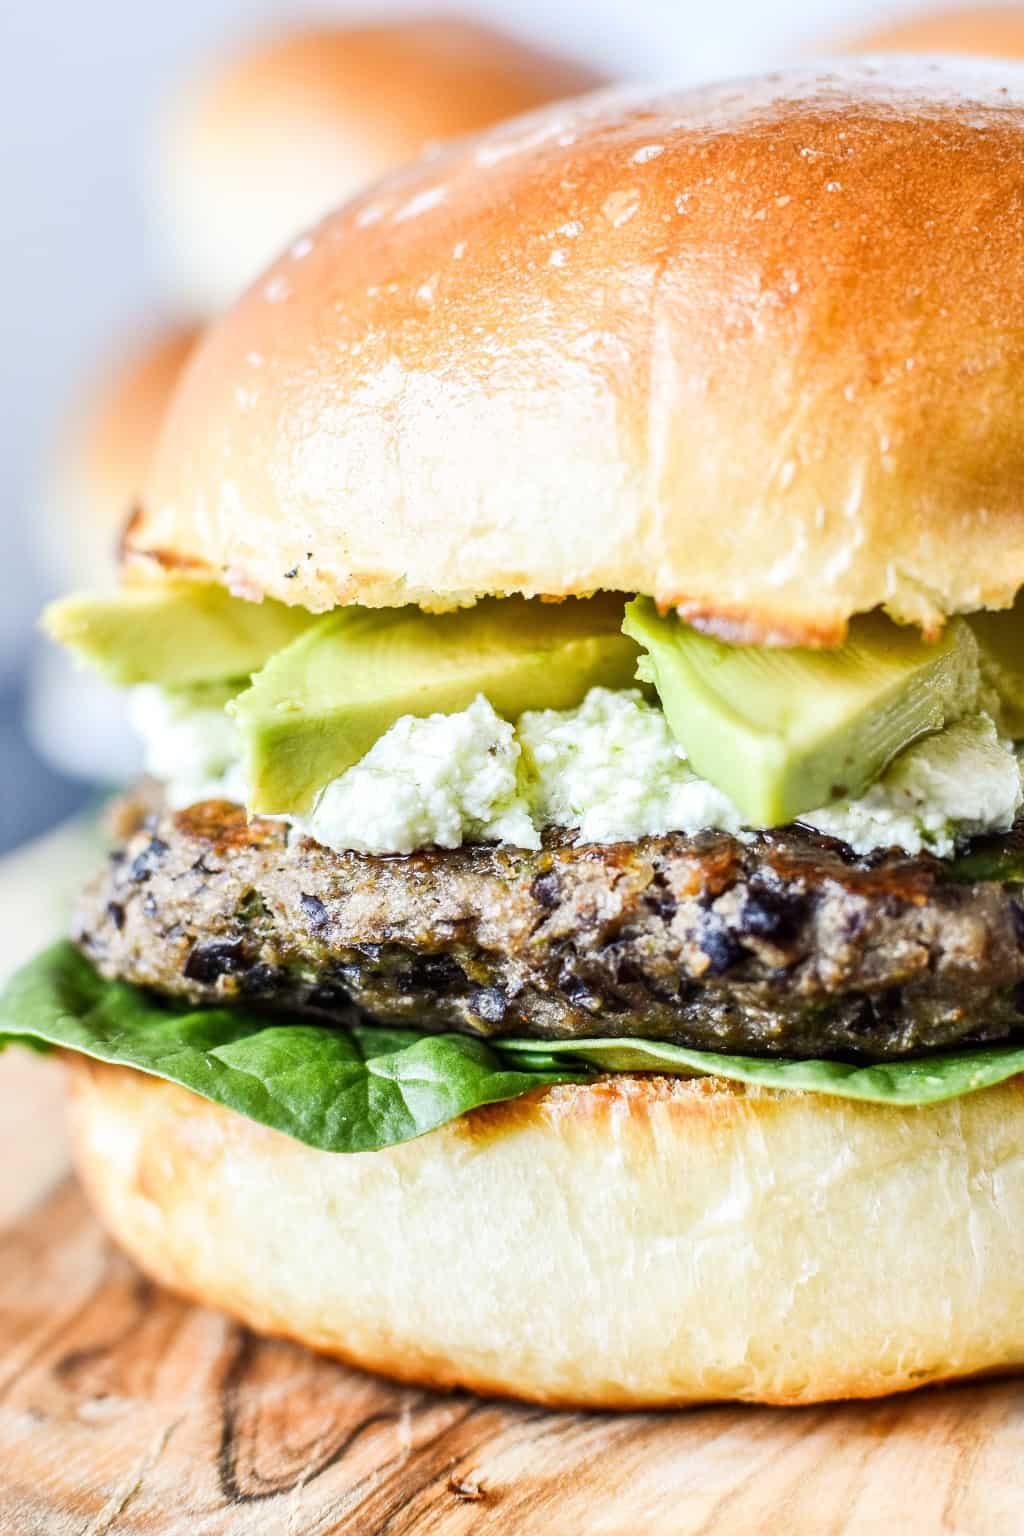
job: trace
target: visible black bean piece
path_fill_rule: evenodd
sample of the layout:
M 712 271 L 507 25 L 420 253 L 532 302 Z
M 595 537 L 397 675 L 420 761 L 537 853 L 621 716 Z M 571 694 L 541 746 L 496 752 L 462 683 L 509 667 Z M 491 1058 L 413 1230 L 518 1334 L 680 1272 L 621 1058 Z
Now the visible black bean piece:
M 724 974 L 744 957 L 744 949 L 736 935 L 730 931 L 718 916 L 712 913 L 705 920 L 698 938 L 699 948 L 709 961 L 708 971 L 715 976 Z
M 571 1003 L 589 1012 L 595 1012 L 601 1007 L 602 999 L 587 981 L 574 973 L 567 964 L 562 966 L 558 978 L 558 986 L 560 991 Z
M 504 1017 L 508 1006 L 506 994 L 498 987 L 487 987 L 474 990 L 467 999 L 467 1006 L 470 1013 L 484 1022 L 494 1024 L 500 1023 Z
M 530 888 L 533 899 L 541 906 L 549 910 L 557 906 L 560 897 L 561 883 L 556 870 L 547 870 L 538 874 L 533 880 Z
M 252 996 L 263 996 L 276 990 L 285 973 L 265 962 L 259 962 L 242 973 L 240 986 L 243 993 Z
M 108 917 L 118 931 L 123 930 L 125 919 L 125 911 L 123 905 L 112 901 L 107 904 L 106 909 L 106 913 Z
M 461 966 L 448 953 L 417 955 L 413 957 L 408 971 L 398 978 L 403 991 L 410 992 L 446 992 L 464 986 L 467 978 Z
M 315 936 L 322 936 L 329 930 L 330 922 L 328 910 L 324 903 L 314 895 L 301 892 L 300 903 L 303 911 L 306 916 L 310 930 Z
M 739 927 L 742 932 L 777 943 L 784 943 L 794 938 L 807 918 L 809 907 L 808 895 L 798 889 L 776 886 L 752 881 L 739 915 Z
M 670 922 L 677 912 L 677 900 L 670 892 L 663 890 L 656 890 L 645 895 L 644 902 L 648 909 L 654 912 L 665 922 Z
M 139 884 L 149 880 L 160 860 L 169 850 L 169 845 L 161 838 L 153 836 L 146 847 L 132 860 L 126 876 L 132 883 Z
M 196 943 L 190 951 L 183 968 L 183 973 L 188 979 L 204 983 L 214 982 L 222 975 L 235 974 L 244 968 L 243 947 L 240 940 L 213 940 L 205 943 Z

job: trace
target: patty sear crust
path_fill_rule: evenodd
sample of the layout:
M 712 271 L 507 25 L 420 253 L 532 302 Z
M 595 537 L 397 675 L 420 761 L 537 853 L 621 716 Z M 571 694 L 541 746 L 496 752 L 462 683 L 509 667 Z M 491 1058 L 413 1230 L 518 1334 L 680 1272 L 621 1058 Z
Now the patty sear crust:
M 334 852 L 225 801 L 209 801 L 178 812 L 135 813 L 136 828 L 83 893 L 75 923 L 76 940 L 107 978 L 122 978 L 191 1002 L 274 1005 L 343 1021 L 354 1005 L 373 1020 L 430 1031 L 457 1030 L 492 1037 L 637 1036 L 732 1052 L 893 1057 L 970 1040 L 1001 1040 L 1024 1029 L 1024 913 L 1013 888 L 994 881 L 956 885 L 931 857 L 855 860 L 841 845 L 798 827 L 761 835 L 746 844 L 724 834 L 651 836 L 632 843 L 574 846 L 565 835 L 550 836 L 540 853 L 485 845 L 388 857 Z

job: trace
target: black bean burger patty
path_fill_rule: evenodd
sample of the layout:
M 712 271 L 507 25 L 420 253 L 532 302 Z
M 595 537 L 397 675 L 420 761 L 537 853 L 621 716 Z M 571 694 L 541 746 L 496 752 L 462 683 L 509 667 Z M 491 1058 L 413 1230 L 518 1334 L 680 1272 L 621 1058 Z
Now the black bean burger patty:
M 219 800 L 181 810 L 148 815 L 83 894 L 76 920 L 76 940 L 105 976 L 125 978 L 189 1001 L 261 1003 L 343 1018 L 353 1004 L 380 1022 L 495 1036 L 642 1036 L 737 1052 L 888 1057 L 973 1039 L 1002 1039 L 1024 1029 L 1024 915 L 1017 888 L 994 881 L 960 885 L 948 881 L 938 860 L 891 855 L 867 862 L 809 831 L 791 828 L 744 843 L 724 834 L 656 836 L 631 843 L 577 846 L 555 835 L 540 853 L 486 845 L 387 857 L 333 852 Z

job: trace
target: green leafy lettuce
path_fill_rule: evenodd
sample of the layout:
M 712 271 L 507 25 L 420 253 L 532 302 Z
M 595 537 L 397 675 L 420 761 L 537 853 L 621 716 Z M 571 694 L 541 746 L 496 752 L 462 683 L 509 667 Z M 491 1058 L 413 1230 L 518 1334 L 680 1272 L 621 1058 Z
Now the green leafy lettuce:
M 943 866 L 945 877 L 957 883 L 971 883 L 981 881 L 997 881 L 1001 883 L 1024 883 L 1024 821 L 1019 820 L 1008 833 L 976 838 L 956 857 Z
M 0 997 L 0 1044 L 14 1040 L 37 1049 L 64 1048 L 161 1077 L 317 1148 L 337 1152 L 371 1151 L 412 1139 L 480 1106 L 501 1102 L 549 1084 L 584 1081 L 595 1074 L 621 1071 L 714 1076 L 771 1088 L 823 1093 L 881 1104 L 909 1106 L 932 1103 L 991 1086 L 1024 1071 L 1024 1047 L 997 1046 L 870 1066 L 723 1055 L 653 1041 L 610 1039 L 487 1042 L 458 1034 L 430 1035 L 355 1022 L 344 1028 L 301 1022 L 240 1006 L 195 1009 L 169 1004 L 128 983 L 104 981 L 72 944 L 63 941 L 36 957 L 13 977 Z
M 545 1042 L 543 1063 L 547 1068 L 561 1061 L 579 1061 L 604 1073 L 622 1071 L 685 1075 L 709 1075 L 765 1087 L 820 1093 L 881 1104 L 912 1106 L 938 1102 L 994 1085 L 1024 1071 L 1024 1046 L 990 1046 L 861 1066 L 837 1061 L 747 1057 L 697 1050 L 657 1041 L 614 1039 Z M 512 1062 L 536 1051 L 536 1042 L 502 1041 L 503 1054 Z
M 480 1106 L 506 1100 L 548 1083 L 578 1080 L 588 1069 L 570 1063 L 519 1068 L 477 1039 L 453 1035 L 426 1035 L 380 1027 L 328 1028 L 242 1007 L 193 1009 L 165 1004 L 152 994 L 126 983 L 105 981 L 73 945 L 62 941 L 34 958 L 12 978 L 0 997 L 0 1036 L 30 1044 L 64 1048 L 161 1077 L 315 1147 L 339 1153 L 374 1150 L 414 1138 Z

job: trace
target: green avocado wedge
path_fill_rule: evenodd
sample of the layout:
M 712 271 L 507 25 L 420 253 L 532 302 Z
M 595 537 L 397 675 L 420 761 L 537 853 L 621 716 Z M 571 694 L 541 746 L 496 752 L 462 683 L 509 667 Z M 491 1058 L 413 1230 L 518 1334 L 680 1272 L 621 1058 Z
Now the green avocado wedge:
M 516 598 L 482 600 L 473 607 L 433 616 L 413 607 L 376 610 L 347 607 L 323 617 L 286 649 L 275 655 L 231 706 L 242 742 L 252 812 L 275 814 L 307 811 L 319 790 L 358 761 L 401 716 L 459 712 L 483 693 L 500 715 L 512 720 L 525 709 L 572 708 L 595 684 L 617 689 L 633 685 L 639 650 L 621 631 L 623 598 L 612 594 L 553 603 Z
M 655 1041 L 612 1039 L 485 1041 L 457 1034 L 430 1035 L 354 1022 L 347 1028 L 327 1026 L 243 1007 L 197 1009 L 166 1003 L 128 983 L 104 981 L 73 945 L 62 941 L 34 958 L 11 979 L 0 996 L 0 1046 L 16 1042 L 37 1050 L 62 1048 L 164 1079 L 320 1150 L 342 1153 L 381 1150 L 434 1130 L 469 1111 L 556 1084 L 586 1082 L 601 1074 L 621 1072 L 713 1077 L 770 1089 L 824 1094 L 881 1106 L 924 1106 L 994 1086 L 1024 1071 L 1024 1046 L 992 1046 L 870 1065 L 719 1055 Z
M 875 613 L 854 619 L 844 646 L 831 651 L 730 645 L 698 632 L 673 614 L 660 615 L 650 598 L 636 598 L 627 605 L 624 630 L 646 650 L 641 673 L 656 688 L 672 732 L 683 747 L 694 769 L 732 799 L 750 826 L 767 828 L 787 824 L 807 811 L 863 793 L 901 750 L 923 735 L 937 730 L 975 708 L 981 685 L 977 642 L 965 621 L 953 619 L 937 642 L 927 643 L 917 631 Z
M 238 678 L 247 678 L 312 624 L 316 616 L 270 599 L 257 603 L 243 601 L 215 584 L 178 581 L 120 589 L 112 594 L 75 594 L 50 604 L 43 615 L 43 628 L 51 638 L 70 649 L 75 656 L 118 686 L 152 683 L 174 689 Z

